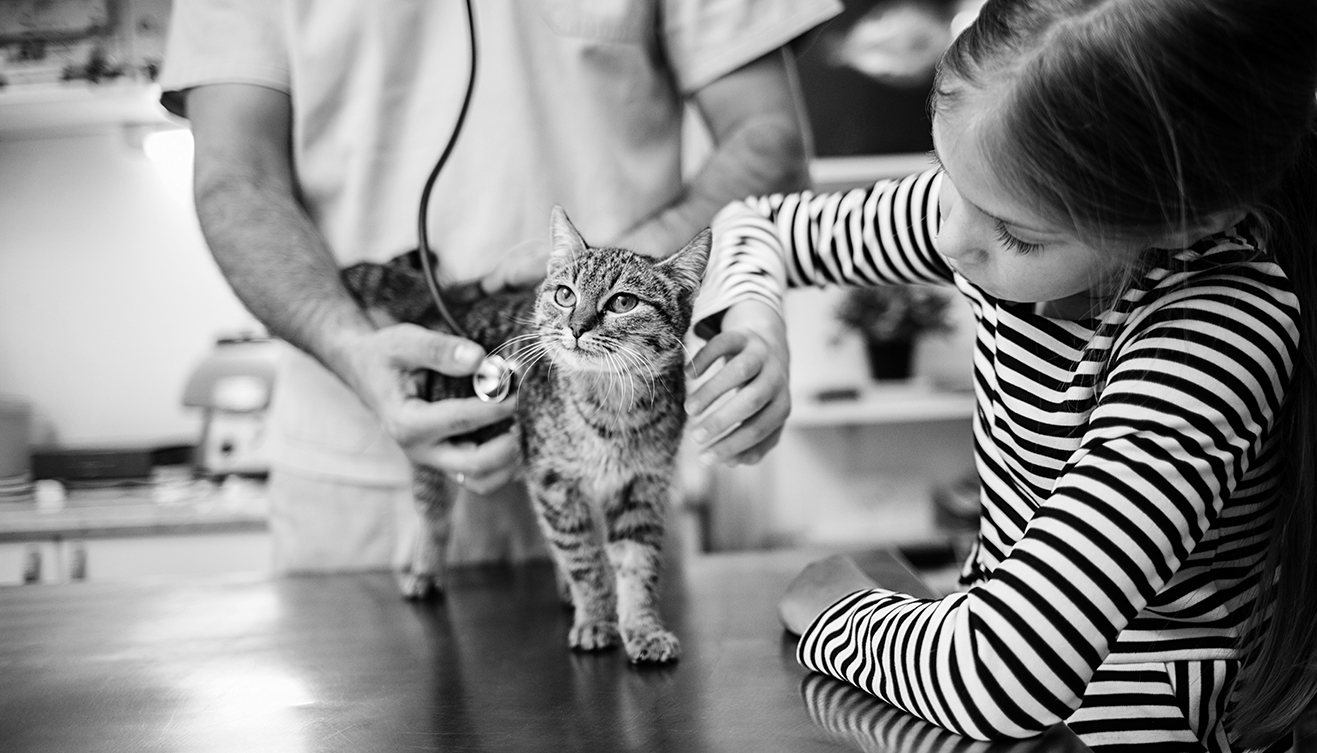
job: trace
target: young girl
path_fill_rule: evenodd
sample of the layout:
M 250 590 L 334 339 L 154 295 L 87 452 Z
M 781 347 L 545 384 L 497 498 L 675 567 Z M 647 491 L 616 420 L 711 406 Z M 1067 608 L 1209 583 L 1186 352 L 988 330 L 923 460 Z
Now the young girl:
M 943 283 L 957 286 L 976 316 L 974 431 L 983 510 L 977 545 L 964 568 L 961 591 L 939 600 L 918 599 L 876 586 L 846 560 L 827 560 L 802 573 L 780 604 L 787 626 L 800 634 L 799 661 L 955 732 L 981 739 L 1030 736 L 1064 721 L 1093 749 L 1238 751 L 1253 745 L 1288 750 L 1294 719 L 1313 697 L 1317 592 L 1314 513 L 1314 351 L 1317 304 L 1317 3 L 1306 0 L 992 0 L 943 57 L 931 105 L 938 170 L 841 194 L 772 196 L 730 205 L 714 221 L 715 251 L 696 316 L 702 335 L 719 331 L 691 364 L 696 376 L 721 357 L 728 362 L 689 398 L 688 411 L 701 415 L 724 393 L 733 395 L 693 424 L 693 436 L 721 461 L 753 462 L 775 443 L 787 410 L 785 337 L 777 311 L 784 288 L 809 284 Z

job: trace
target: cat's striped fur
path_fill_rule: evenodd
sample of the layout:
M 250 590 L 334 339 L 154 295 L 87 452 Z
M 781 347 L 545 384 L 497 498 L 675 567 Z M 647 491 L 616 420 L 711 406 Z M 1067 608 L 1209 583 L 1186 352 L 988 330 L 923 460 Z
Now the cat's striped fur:
M 679 657 L 679 642 L 661 623 L 657 603 L 664 516 L 673 488 L 676 454 L 685 420 L 684 337 L 708 256 L 710 235 L 706 230 L 675 255 L 659 262 L 623 249 L 588 247 L 559 207 L 552 218 L 552 251 L 546 280 L 535 290 L 481 297 L 469 288 L 449 290 L 445 299 L 458 322 L 489 351 L 512 356 L 520 366 L 518 411 L 526 481 L 538 518 L 575 611 L 568 642 L 573 648 L 596 651 L 622 643 L 633 662 L 665 662 Z M 400 258 L 386 265 L 358 264 L 343 271 L 344 280 L 363 307 L 391 318 L 444 329 L 430 300 L 421 272 Z M 405 597 L 420 598 L 440 589 L 454 488 L 444 474 L 419 466 L 413 468 L 415 499 L 432 535 L 424 536 L 402 585 Z M 425 390 L 430 399 L 473 396 L 469 379 L 432 375 Z M 477 439 L 507 427 L 489 427 Z

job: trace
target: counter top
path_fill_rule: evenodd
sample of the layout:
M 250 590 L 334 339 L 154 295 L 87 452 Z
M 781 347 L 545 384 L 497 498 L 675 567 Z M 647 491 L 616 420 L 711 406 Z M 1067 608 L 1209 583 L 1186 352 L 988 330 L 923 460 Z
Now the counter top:
M 58 538 L 74 539 L 266 530 L 268 515 L 268 503 L 262 482 L 233 477 L 219 484 L 200 479 L 179 483 L 132 485 L 117 487 L 71 489 L 60 509 L 43 509 L 34 502 L 0 503 L 0 542 L 48 540 Z
M 370 751 L 441 750 L 452 753 L 538 751 L 753 751 L 757 753 L 847 751 L 1086 751 L 1063 726 L 1036 740 L 988 745 L 943 732 L 838 681 L 807 673 L 794 659 L 794 639 L 778 627 L 774 603 L 787 583 L 816 553 L 794 551 L 697 556 L 673 563 L 665 577 L 663 608 L 669 625 L 683 641 L 684 657 L 672 667 L 635 668 L 620 651 L 581 655 L 565 648 L 571 613 L 559 603 L 548 563 L 456 569 L 446 601 L 404 604 L 387 574 L 29 586 L 0 590 L 0 749 L 19 751 Z M 914 593 L 927 590 L 897 556 L 880 550 L 861 557 L 861 565 L 881 583 Z

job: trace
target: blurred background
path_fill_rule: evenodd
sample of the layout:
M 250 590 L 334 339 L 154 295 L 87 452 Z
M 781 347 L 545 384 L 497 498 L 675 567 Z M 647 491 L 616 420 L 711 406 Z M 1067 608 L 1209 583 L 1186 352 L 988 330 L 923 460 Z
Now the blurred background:
M 269 551 L 262 496 L 261 415 L 273 390 L 269 340 L 228 290 L 205 248 L 190 199 L 191 143 L 185 124 L 163 113 L 154 82 L 163 51 L 171 0 L 6 0 L 0 4 L 0 536 L 0 584 L 268 570 Z M 897 545 L 934 577 L 954 559 L 975 513 L 971 472 L 970 318 L 961 301 L 898 290 L 874 300 L 835 290 L 794 291 L 788 302 L 796 409 L 778 448 L 758 466 L 712 470 L 685 463 L 682 510 L 688 548 L 711 551 L 802 546 Z M 841 190 L 928 167 L 927 102 L 935 59 L 977 6 L 972 0 L 847 0 L 845 13 L 815 32 L 799 55 L 800 83 L 814 139 L 813 176 L 818 190 Z M 708 142 L 697 116 L 689 117 L 687 166 L 698 169 Z M 869 353 L 880 366 L 908 359 L 908 370 L 874 372 Z

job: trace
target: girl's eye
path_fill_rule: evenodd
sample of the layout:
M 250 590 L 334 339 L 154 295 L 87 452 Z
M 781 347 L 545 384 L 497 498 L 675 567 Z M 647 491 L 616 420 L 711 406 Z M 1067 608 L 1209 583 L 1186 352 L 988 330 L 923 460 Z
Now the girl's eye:
M 1008 248 L 1022 255 L 1032 253 L 1042 249 L 1042 244 L 1038 244 L 1028 243 L 1021 240 L 1012 235 L 1001 221 L 996 221 L 996 234 L 999 241 Z
M 606 305 L 607 309 L 615 313 L 624 313 L 635 308 L 639 300 L 633 295 L 625 293 L 618 293 L 610 298 Z
M 573 290 L 569 287 L 565 285 L 559 285 L 556 289 L 554 295 L 554 300 L 557 305 L 564 307 L 568 307 L 574 305 L 576 300 L 576 296 Z

